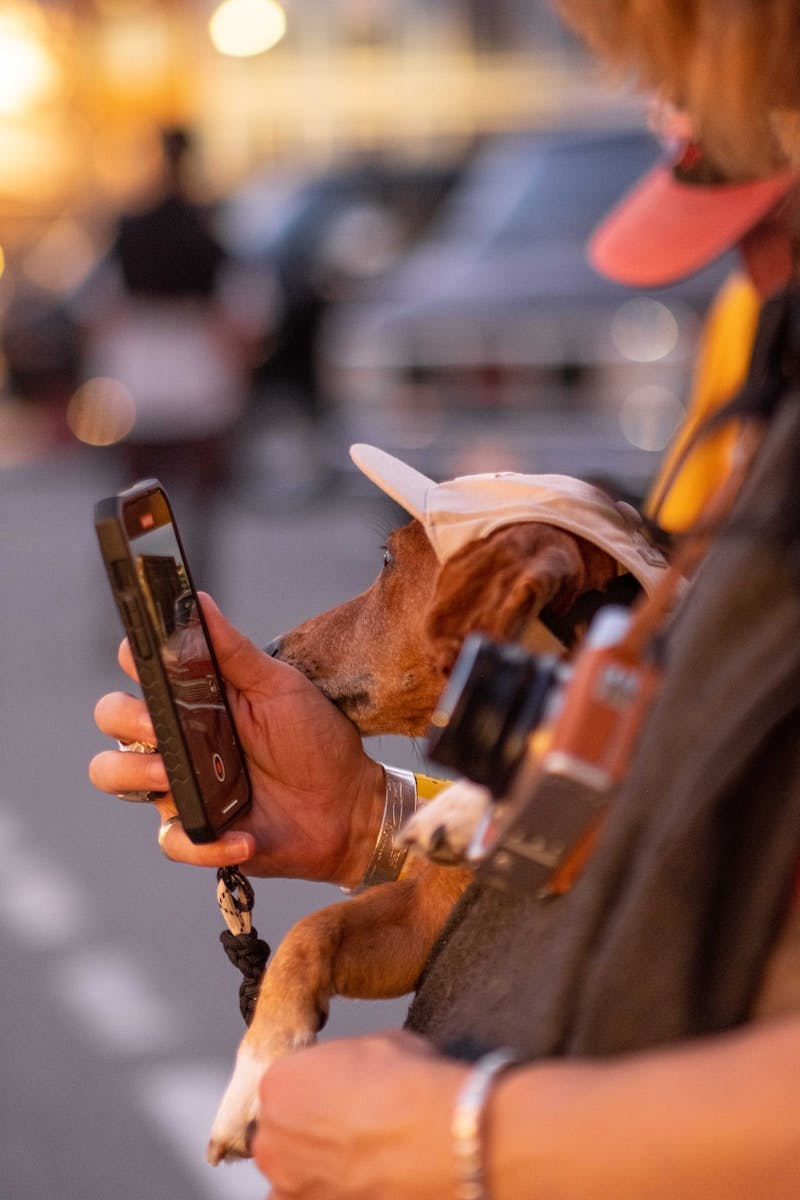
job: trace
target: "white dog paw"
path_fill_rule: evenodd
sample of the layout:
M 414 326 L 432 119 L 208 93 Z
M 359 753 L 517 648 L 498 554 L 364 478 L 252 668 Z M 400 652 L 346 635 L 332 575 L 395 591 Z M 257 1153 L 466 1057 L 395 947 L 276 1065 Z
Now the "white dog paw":
M 491 794 L 487 789 L 466 780 L 459 780 L 441 792 L 431 801 L 421 807 L 404 825 L 398 836 L 402 842 L 435 862 L 449 865 L 463 862 L 474 831 L 491 804 Z
M 206 1153 L 207 1162 L 215 1166 L 224 1161 L 234 1161 L 252 1157 L 250 1143 L 258 1115 L 260 1081 L 274 1059 L 291 1050 L 312 1044 L 316 1040 L 314 1034 L 303 1034 L 293 1038 L 290 1045 L 278 1053 L 260 1054 L 245 1042 L 239 1048 L 233 1073 L 213 1123 Z
M 208 1162 L 215 1166 L 221 1162 L 251 1157 L 249 1141 L 258 1112 L 258 1090 L 261 1079 L 269 1064 L 269 1060 L 255 1056 L 243 1045 L 238 1052 L 234 1072 L 223 1097 L 212 1127 L 206 1155 Z

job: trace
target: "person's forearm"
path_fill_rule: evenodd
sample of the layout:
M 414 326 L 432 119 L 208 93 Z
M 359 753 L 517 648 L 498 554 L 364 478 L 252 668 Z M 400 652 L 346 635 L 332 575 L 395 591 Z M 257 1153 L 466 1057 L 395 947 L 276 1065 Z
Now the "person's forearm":
M 511 1072 L 500 1081 L 487 1115 L 486 1166 L 494 1200 L 707 1200 L 796 1200 L 800 1187 L 800 1017 L 699 1041 L 691 1046 L 589 1063 L 550 1063 Z

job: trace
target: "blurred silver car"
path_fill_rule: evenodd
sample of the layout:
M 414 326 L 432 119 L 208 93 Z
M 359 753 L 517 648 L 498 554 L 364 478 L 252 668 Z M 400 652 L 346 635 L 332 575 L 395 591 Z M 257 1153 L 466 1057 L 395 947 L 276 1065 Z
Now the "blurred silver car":
M 326 379 L 350 438 L 372 441 L 410 457 L 416 465 L 438 476 L 503 468 L 537 472 L 558 471 L 615 482 L 630 495 L 642 491 L 681 416 L 702 318 L 732 259 L 724 259 L 679 285 L 646 293 L 632 291 L 598 275 L 586 261 L 585 244 L 592 229 L 623 192 L 661 156 L 659 145 L 646 131 L 636 128 L 611 131 L 564 131 L 495 137 L 478 151 L 428 237 L 358 300 L 332 309 L 319 350 Z

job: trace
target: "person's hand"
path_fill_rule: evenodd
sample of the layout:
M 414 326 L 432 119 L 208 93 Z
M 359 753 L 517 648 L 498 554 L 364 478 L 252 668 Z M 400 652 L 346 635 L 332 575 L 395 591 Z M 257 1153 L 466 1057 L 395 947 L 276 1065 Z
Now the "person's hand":
M 300 877 L 352 885 L 361 878 L 372 851 L 383 808 L 384 769 L 365 754 L 357 729 L 302 674 L 261 651 L 228 622 L 211 599 L 203 596 L 203 609 L 221 671 L 228 685 L 228 699 L 247 759 L 253 788 L 253 808 L 215 843 L 195 846 L 177 824 L 164 835 L 162 849 L 175 861 L 208 866 L 244 864 L 249 874 Z M 94 785 L 114 795 L 131 791 L 166 791 L 168 783 L 161 755 L 107 750 L 93 757 L 88 772 Z M 157 742 L 144 701 L 121 691 L 102 696 L 94 711 L 100 731 L 124 742 Z M 136 673 L 128 642 L 124 640 L 118 657 L 123 670 L 135 681 Z M 156 802 L 163 821 L 176 814 L 174 802 L 169 792 Z
M 272 1184 L 271 1200 L 302 1196 L 306 1200 L 425 1200 L 455 1195 L 458 1184 L 449 1128 L 455 1096 L 467 1073 L 467 1065 L 439 1056 L 428 1043 L 406 1032 L 331 1041 L 276 1060 L 264 1075 L 260 1088 L 260 1113 L 253 1141 L 254 1160 Z

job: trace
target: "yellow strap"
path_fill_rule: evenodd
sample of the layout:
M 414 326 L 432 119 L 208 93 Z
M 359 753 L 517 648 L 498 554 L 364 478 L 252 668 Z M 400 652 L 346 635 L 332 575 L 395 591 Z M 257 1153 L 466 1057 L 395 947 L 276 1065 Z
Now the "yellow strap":
M 437 779 L 426 775 L 415 773 L 418 801 L 427 801 L 431 800 L 453 782 L 452 780 L 442 779 Z
M 742 423 L 733 421 L 695 442 L 695 435 L 708 419 L 735 395 L 747 376 L 762 300 L 750 279 L 737 272 L 724 283 L 713 303 L 705 323 L 687 417 L 663 460 L 644 502 L 644 512 L 671 533 L 685 532 L 704 515 L 706 504 L 725 479 L 733 463 Z

